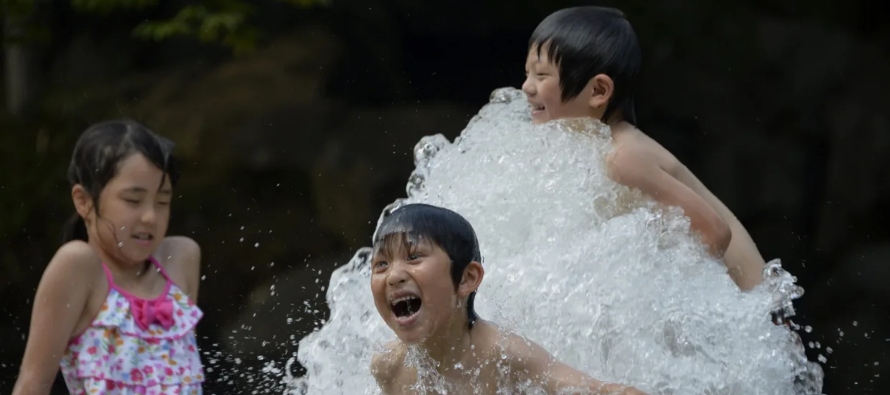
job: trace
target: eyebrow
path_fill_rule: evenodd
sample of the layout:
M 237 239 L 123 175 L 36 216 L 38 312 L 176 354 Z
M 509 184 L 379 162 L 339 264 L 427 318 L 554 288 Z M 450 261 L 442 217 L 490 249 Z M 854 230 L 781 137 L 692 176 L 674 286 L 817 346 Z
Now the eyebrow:
M 138 193 L 146 193 L 149 191 L 148 190 L 142 187 L 136 186 L 128 188 L 127 188 L 122 191 L 123 192 Z M 159 191 L 160 194 L 172 194 L 172 190 L 166 188 Z

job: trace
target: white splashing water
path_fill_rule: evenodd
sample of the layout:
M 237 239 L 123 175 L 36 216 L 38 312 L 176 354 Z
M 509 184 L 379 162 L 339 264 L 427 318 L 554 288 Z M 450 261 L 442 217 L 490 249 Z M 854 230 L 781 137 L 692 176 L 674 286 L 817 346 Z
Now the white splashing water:
M 449 208 L 465 216 L 476 227 L 487 272 L 475 302 L 480 316 L 508 327 L 546 347 L 556 357 L 596 378 L 630 384 L 651 394 L 683 394 L 808 395 L 821 393 L 823 373 L 818 364 L 808 361 L 796 335 L 786 328 L 771 323 L 771 311 L 793 316 L 791 301 L 804 292 L 775 260 L 769 263 L 764 284 L 749 293 L 741 293 L 728 277 L 721 263 L 708 257 L 702 244 L 689 234 L 689 221 L 676 210 L 663 210 L 649 200 L 607 178 L 603 158 L 610 149 L 609 128 L 596 121 L 573 120 L 532 127 L 523 93 L 510 87 L 494 91 L 491 99 L 453 144 L 440 135 L 424 137 L 415 148 L 416 169 L 408 183 L 408 197 L 389 206 L 383 214 L 404 203 L 424 202 Z M 297 358 L 309 372 L 301 378 L 288 377 L 291 394 L 362 394 L 379 392 L 368 368 L 372 354 L 385 342 L 395 338 L 376 312 L 369 287 L 369 249 L 365 248 L 332 275 L 327 297 L 332 316 L 327 323 L 301 341 Z

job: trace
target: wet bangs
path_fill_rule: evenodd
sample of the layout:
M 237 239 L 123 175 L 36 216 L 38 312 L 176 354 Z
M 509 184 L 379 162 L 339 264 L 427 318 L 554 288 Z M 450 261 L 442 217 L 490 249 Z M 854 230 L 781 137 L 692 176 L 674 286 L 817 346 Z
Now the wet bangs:
M 388 233 L 381 233 L 379 237 L 374 240 L 373 247 L 374 255 L 380 255 L 388 257 L 393 257 L 401 251 L 409 253 L 415 248 L 420 245 L 435 245 L 433 239 L 427 235 L 408 230 L 396 230 Z

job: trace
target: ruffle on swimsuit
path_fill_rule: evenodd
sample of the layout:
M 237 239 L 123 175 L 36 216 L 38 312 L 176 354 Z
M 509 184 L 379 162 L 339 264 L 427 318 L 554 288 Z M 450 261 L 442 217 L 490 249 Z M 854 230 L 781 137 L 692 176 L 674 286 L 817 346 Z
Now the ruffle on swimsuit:
M 109 269 L 103 264 L 109 287 L 109 293 L 99 313 L 84 333 L 71 340 L 61 362 L 61 370 L 70 393 L 74 395 L 88 394 L 121 395 L 161 395 L 202 394 L 201 384 L 204 380 L 204 374 L 198 350 L 194 329 L 204 314 L 171 280 L 163 268 L 155 259 L 150 259 L 167 281 L 165 290 L 159 297 L 149 300 L 138 298 L 117 287 Z

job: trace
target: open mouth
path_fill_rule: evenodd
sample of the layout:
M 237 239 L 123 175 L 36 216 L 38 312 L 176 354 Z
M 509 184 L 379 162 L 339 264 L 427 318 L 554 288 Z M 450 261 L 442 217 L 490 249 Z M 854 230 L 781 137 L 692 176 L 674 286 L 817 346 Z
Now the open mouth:
M 414 296 L 403 296 L 395 299 L 391 301 L 391 308 L 396 317 L 400 319 L 405 319 L 413 317 L 419 310 L 422 304 L 421 298 Z
M 145 233 L 146 234 L 136 234 L 131 237 L 135 239 L 142 241 L 149 241 L 153 240 L 153 235 Z
M 530 106 L 532 111 L 535 112 L 539 112 L 544 110 L 546 108 L 542 105 L 538 105 L 532 104 Z

